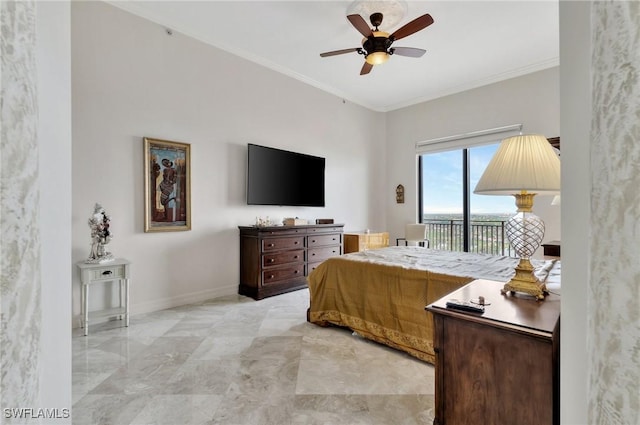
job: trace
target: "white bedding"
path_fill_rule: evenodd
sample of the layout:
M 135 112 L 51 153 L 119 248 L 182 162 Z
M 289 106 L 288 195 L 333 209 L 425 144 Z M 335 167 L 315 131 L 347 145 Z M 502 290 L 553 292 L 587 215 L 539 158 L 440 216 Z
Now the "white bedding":
M 515 268 L 519 260 L 513 257 L 471 253 L 464 253 L 430 249 L 414 246 L 393 246 L 387 248 L 344 254 L 343 258 L 359 261 L 403 267 L 403 268 L 429 271 L 437 273 L 468 277 L 475 279 L 483 279 L 507 282 L 513 277 Z M 539 280 L 546 283 L 547 289 L 555 293 L 560 293 L 560 261 L 555 259 L 551 260 L 542 260 L 530 259 L 535 269 L 535 273 Z

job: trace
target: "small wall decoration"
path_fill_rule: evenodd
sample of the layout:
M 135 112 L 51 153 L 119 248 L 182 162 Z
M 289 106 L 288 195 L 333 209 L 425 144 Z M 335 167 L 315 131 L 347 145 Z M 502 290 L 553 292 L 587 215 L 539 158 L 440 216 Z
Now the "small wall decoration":
M 174 231 L 185 231 L 191 229 L 190 144 L 148 138 L 144 138 L 144 177 L 145 207 L 144 228 L 145 232 Z
M 93 213 L 88 220 L 88 224 L 91 230 L 91 248 L 89 256 L 85 262 L 88 263 L 102 263 L 112 261 L 115 259 L 113 255 L 110 252 L 106 251 L 106 246 L 111 240 L 113 236 L 110 229 L 110 223 L 111 219 L 102 206 L 96 202 Z
M 404 197 L 404 186 L 400 184 L 396 188 L 396 201 L 398 204 L 402 204 L 405 202 Z

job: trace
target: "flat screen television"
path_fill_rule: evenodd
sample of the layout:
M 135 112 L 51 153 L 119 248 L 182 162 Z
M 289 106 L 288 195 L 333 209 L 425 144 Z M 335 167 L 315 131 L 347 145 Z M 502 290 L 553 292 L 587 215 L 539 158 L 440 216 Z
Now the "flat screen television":
M 248 143 L 247 192 L 247 204 L 254 205 L 304 206 L 311 207 L 325 207 L 325 158 L 263 146 Z

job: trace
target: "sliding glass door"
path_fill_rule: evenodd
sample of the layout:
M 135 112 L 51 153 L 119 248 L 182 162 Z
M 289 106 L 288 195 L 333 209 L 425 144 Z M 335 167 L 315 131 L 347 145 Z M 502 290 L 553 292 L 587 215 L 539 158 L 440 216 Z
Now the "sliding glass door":
M 464 226 L 464 179 L 463 172 L 465 149 L 455 150 L 431 154 L 420 155 L 420 189 L 422 210 L 420 215 L 421 221 L 429 225 L 428 237 L 431 248 L 444 250 L 463 251 L 465 237 Z
M 473 190 L 499 145 L 493 144 L 420 155 L 419 162 L 421 208 L 420 215 L 423 222 L 429 225 L 430 247 L 437 249 L 485 253 L 500 255 L 509 255 L 509 247 L 505 237 L 504 224 L 516 210 L 513 198 L 508 196 L 473 195 Z

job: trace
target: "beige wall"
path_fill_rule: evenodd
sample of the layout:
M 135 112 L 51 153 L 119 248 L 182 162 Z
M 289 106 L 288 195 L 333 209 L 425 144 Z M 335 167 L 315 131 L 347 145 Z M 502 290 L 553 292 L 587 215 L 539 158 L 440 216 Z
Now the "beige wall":
M 562 61 L 560 81 L 562 156 L 562 245 L 561 354 L 561 423 L 565 425 L 583 425 L 592 423 L 587 421 L 588 401 L 587 323 L 589 315 L 587 287 L 589 262 L 588 248 L 592 237 L 590 233 L 590 148 L 591 102 L 591 51 L 590 2 L 560 2 L 560 50 Z
M 40 220 L 42 244 L 41 272 L 42 280 L 42 361 L 40 367 L 41 393 L 40 402 L 42 407 L 71 408 L 71 357 L 72 353 L 69 323 L 71 319 L 71 283 L 73 274 L 71 252 L 71 186 L 72 172 L 71 151 L 72 147 L 71 120 L 71 69 L 70 6 L 68 2 L 37 2 L 39 121 L 38 135 L 39 141 L 40 193 Z M 70 418 L 52 419 L 47 425 L 71 423 Z
M 408 166 L 416 163 L 416 142 L 515 124 L 523 124 L 523 133 L 540 133 L 548 137 L 559 137 L 559 70 L 557 67 L 520 77 L 401 109 L 387 113 L 387 161 L 388 165 L 386 192 L 391 194 L 398 183 L 405 186 L 406 199 L 405 204 L 396 204 L 394 197 L 386 197 L 387 226 L 392 240 L 403 234 L 405 224 L 417 220 L 417 166 Z M 538 196 L 533 209 L 545 222 L 546 228 L 545 241 L 560 239 L 560 209 L 551 205 L 552 196 Z
M 352 104 L 290 78 L 175 32 L 170 37 L 161 26 L 101 2 L 72 2 L 73 147 L 73 261 L 83 260 L 89 253 L 89 230 L 87 221 L 95 202 L 100 202 L 111 216 L 114 237 L 108 250 L 132 261 L 131 305 L 133 314 L 237 292 L 239 276 L 238 225 L 252 225 L 257 215 L 278 219 L 294 216 L 310 219 L 333 218 L 350 230 L 385 227 L 384 205 L 380 188 L 384 186 L 384 115 Z M 254 143 L 326 157 L 326 208 L 305 208 L 247 206 L 245 199 L 246 143 Z M 144 136 L 190 143 L 192 152 L 192 230 L 187 232 L 143 233 L 143 140 Z M 98 308 L 114 297 L 96 290 L 90 300 L 91 308 Z M 80 313 L 77 275 L 74 279 L 74 314 Z

